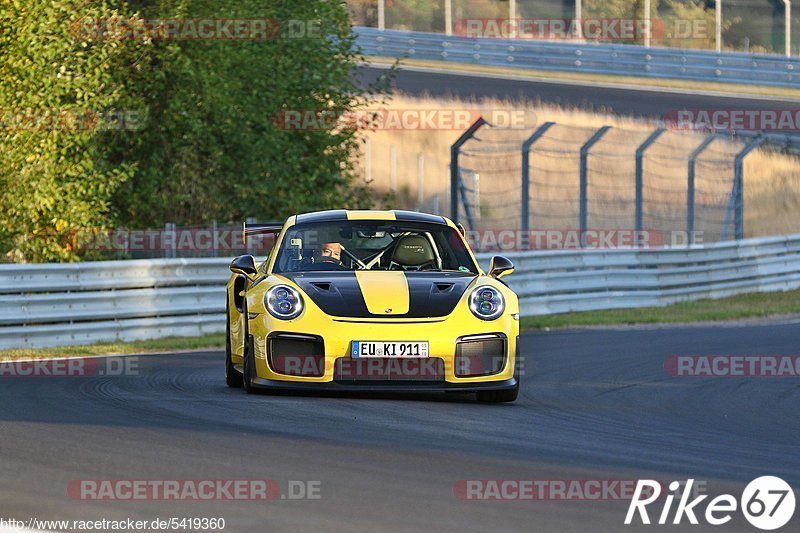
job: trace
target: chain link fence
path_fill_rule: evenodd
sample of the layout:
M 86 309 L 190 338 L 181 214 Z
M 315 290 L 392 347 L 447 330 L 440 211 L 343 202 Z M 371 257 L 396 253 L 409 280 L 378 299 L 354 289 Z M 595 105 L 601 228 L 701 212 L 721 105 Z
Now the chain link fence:
M 480 119 L 451 148 L 451 216 L 469 229 L 473 245 L 477 250 L 636 246 L 670 246 L 699 244 L 745 238 L 744 159 L 754 150 L 769 142 L 764 133 L 740 136 L 670 130 L 665 128 L 633 129 L 568 125 L 548 122 L 524 131 L 498 128 Z

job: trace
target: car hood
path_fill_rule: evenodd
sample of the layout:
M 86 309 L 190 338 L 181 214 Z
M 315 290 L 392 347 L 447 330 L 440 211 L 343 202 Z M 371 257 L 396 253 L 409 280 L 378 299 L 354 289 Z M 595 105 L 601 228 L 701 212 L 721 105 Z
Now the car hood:
M 331 316 L 361 318 L 391 317 L 396 318 L 427 318 L 447 316 L 454 310 L 468 286 L 476 278 L 475 274 L 464 272 L 349 271 L 345 272 L 312 272 L 282 273 L 281 275 L 293 281 L 322 311 Z

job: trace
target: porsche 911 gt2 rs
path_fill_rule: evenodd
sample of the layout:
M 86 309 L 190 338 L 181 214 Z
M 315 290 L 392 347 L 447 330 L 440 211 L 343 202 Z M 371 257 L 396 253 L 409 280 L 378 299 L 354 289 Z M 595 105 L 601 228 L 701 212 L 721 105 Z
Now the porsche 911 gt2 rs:
M 271 232 L 277 235 L 273 249 L 262 263 L 250 255 L 238 256 L 231 264 L 232 275 L 227 286 L 227 336 L 225 360 L 226 381 L 230 387 L 243 387 L 248 393 L 258 389 L 406 391 L 444 391 L 476 393 L 481 402 L 512 402 L 518 395 L 520 377 L 517 369 L 519 324 L 518 298 L 501 279 L 515 268 L 506 257 L 493 257 L 488 273 L 482 271 L 464 237 L 464 230 L 445 217 L 406 211 L 359 211 L 333 210 L 290 216 L 281 227 L 245 223 L 245 235 Z

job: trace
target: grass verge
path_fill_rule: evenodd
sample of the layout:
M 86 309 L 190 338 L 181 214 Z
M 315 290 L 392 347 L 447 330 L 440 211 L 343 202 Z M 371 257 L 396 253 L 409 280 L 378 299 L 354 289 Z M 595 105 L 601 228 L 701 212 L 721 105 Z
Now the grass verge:
M 175 337 L 127 342 L 99 343 L 89 345 L 46 348 L 37 349 L 31 348 L 4 350 L 0 351 L 0 361 L 7 361 L 23 359 L 42 359 L 68 357 L 81 357 L 101 355 L 118 355 L 148 353 L 155 353 L 186 350 L 223 349 L 225 341 L 223 333 L 193 337 Z
M 745 294 L 721 299 L 705 299 L 688 302 L 683 302 L 661 307 L 650 307 L 634 309 L 606 310 L 579 312 L 521 318 L 521 328 L 526 329 L 537 329 L 585 326 L 652 324 L 661 323 L 688 323 L 726 321 L 754 318 L 764 318 L 800 314 L 800 289 L 795 291 Z
M 798 99 L 800 94 L 796 89 L 761 85 L 749 85 L 715 82 L 708 82 L 652 77 L 563 72 L 522 68 L 509 68 L 440 61 L 403 59 L 399 66 L 420 67 L 458 72 L 512 76 L 520 78 L 592 82 L 613 85 L 631 85 L 672 90 L 698 91 L 747 96 Z M 390 65 L 396 62 L 394 58 L 370 56 L 365 58 L 370 64 Z

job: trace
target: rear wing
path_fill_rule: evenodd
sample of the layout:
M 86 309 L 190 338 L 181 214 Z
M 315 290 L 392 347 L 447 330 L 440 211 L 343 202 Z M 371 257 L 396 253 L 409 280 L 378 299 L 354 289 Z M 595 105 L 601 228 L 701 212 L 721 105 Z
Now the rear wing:
M 259 235 L 270 234 L 275 237 L 279 234 L 283 227 L 283 223 L 249 223 L 245 222 L 243 225 L 242 241 L 246 246 L 247 242 L 247 237 L 253 235 Z

